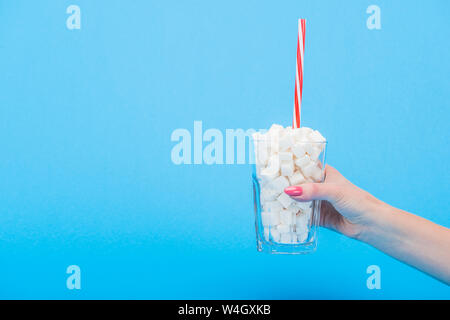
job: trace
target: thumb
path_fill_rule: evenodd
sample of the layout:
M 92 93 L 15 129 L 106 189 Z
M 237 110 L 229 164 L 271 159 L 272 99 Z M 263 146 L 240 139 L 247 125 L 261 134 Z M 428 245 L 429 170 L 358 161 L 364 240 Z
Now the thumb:
M 294 199 L 298 201 L 324 200 L 331 202 L 333 204 L 339 201 L 343 196 L 343 187 L 339 185 L 331 183 L 307 183 L 297 186 L 291 186 L 284 189 L 285 193 L 290 196 Z

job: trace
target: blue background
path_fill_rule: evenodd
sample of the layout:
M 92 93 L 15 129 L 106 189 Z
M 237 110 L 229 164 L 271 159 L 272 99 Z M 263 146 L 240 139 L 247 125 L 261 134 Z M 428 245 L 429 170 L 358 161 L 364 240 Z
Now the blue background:
M 307 18 L 302 124 L 320 130 L 329 140 L 327 160 L 350 180 L 389 203 L 449 227 L 449 112 L 450 37 L 448 1 L 327 1 L 187 1 L 18 1 L 0 0 L 0 298 L 130 298 L 193 299 L 197 298 L 274 299 L 348 298 L 369 299 L 450 298 L 449 287 L 363 244 L 326 230 L 320 230 L 318 252 L 303 256 L 276 256 L 256 252 L 249 165 L 174 165 L 171 161 L 171 132 L 179 127 L 193 130 L 193 120 L 203 120 L 203 128 L 266 128 L 273 123 L 292 123 L 297 18 Z M 381 266 L 382 290 L 366 289 L 366 267 L 372 264 Z M 81 7 L 81 30 L 66 29 L 66 8 L 72 3 Z M 66 289 L 66 267 L 72 264 L 81 266 L 81 290 Z M 373 3 L 381 8 L 381 30 L 368 30 L 366 8 Z

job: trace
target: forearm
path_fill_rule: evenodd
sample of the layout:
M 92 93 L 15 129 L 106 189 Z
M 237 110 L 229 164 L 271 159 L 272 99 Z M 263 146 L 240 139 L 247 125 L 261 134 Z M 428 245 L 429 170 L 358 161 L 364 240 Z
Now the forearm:
M 385 204 L 377 206 L 372 215 L 376 218 L 366 228 L 361 235 L 360 240 L 364 241 L 389 255 L 406 263 L 450 285 L 450 229 L 438 225 L 425 219 L 402 210 L 397 209 Z

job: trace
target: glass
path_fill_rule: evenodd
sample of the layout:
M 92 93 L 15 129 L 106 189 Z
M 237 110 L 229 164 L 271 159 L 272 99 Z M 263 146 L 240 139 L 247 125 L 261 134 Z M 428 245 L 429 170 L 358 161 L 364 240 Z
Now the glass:
M 314 252 L 317 246 L 318 230 L 320 218 L 321 201 L 300 202 L 294 201 L 282 191 L 286 185 L 279 184 L 288 181 L 290 185 L 312 182 L 324 182 L 326 148 L 327 142 L 295 142 L 296 151 L 300 150 L 306 150 L 304 156 L 297 157 L 290 149 L 286 152 L 273 153 L 267 164 L 263 165 L 258 161 L 260 157 L 255 147 L 268 141 L 264 140 L 252 139 L 252 153 L 256 158 L 252 175 L 257 251 L 275 254 L 302 254 Z M 286 171 L 279 170 L 277 177 L 272 176 L 268 179 L 264 174 L 271 161 L 278 162 L 278 166 L 283 165 L 283 160 L 286 164 L 285 158 L 290 152 L 294 165 L 294 174 L 280 179 Z M 277 191 L 271 191 L 273 185 L 277 185 Z M 301 151 L 295 154 L 301 155 Z

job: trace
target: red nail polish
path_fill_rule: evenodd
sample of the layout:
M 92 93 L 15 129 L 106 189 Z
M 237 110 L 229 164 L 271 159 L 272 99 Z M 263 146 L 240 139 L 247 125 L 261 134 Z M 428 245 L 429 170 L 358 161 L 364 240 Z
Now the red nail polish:
M 303 192 L 303 191 L 302 187 L 298 186 L 292 186 L 285 188 L 284 191 L 287 195 L 292 196 L 301 196 Z

